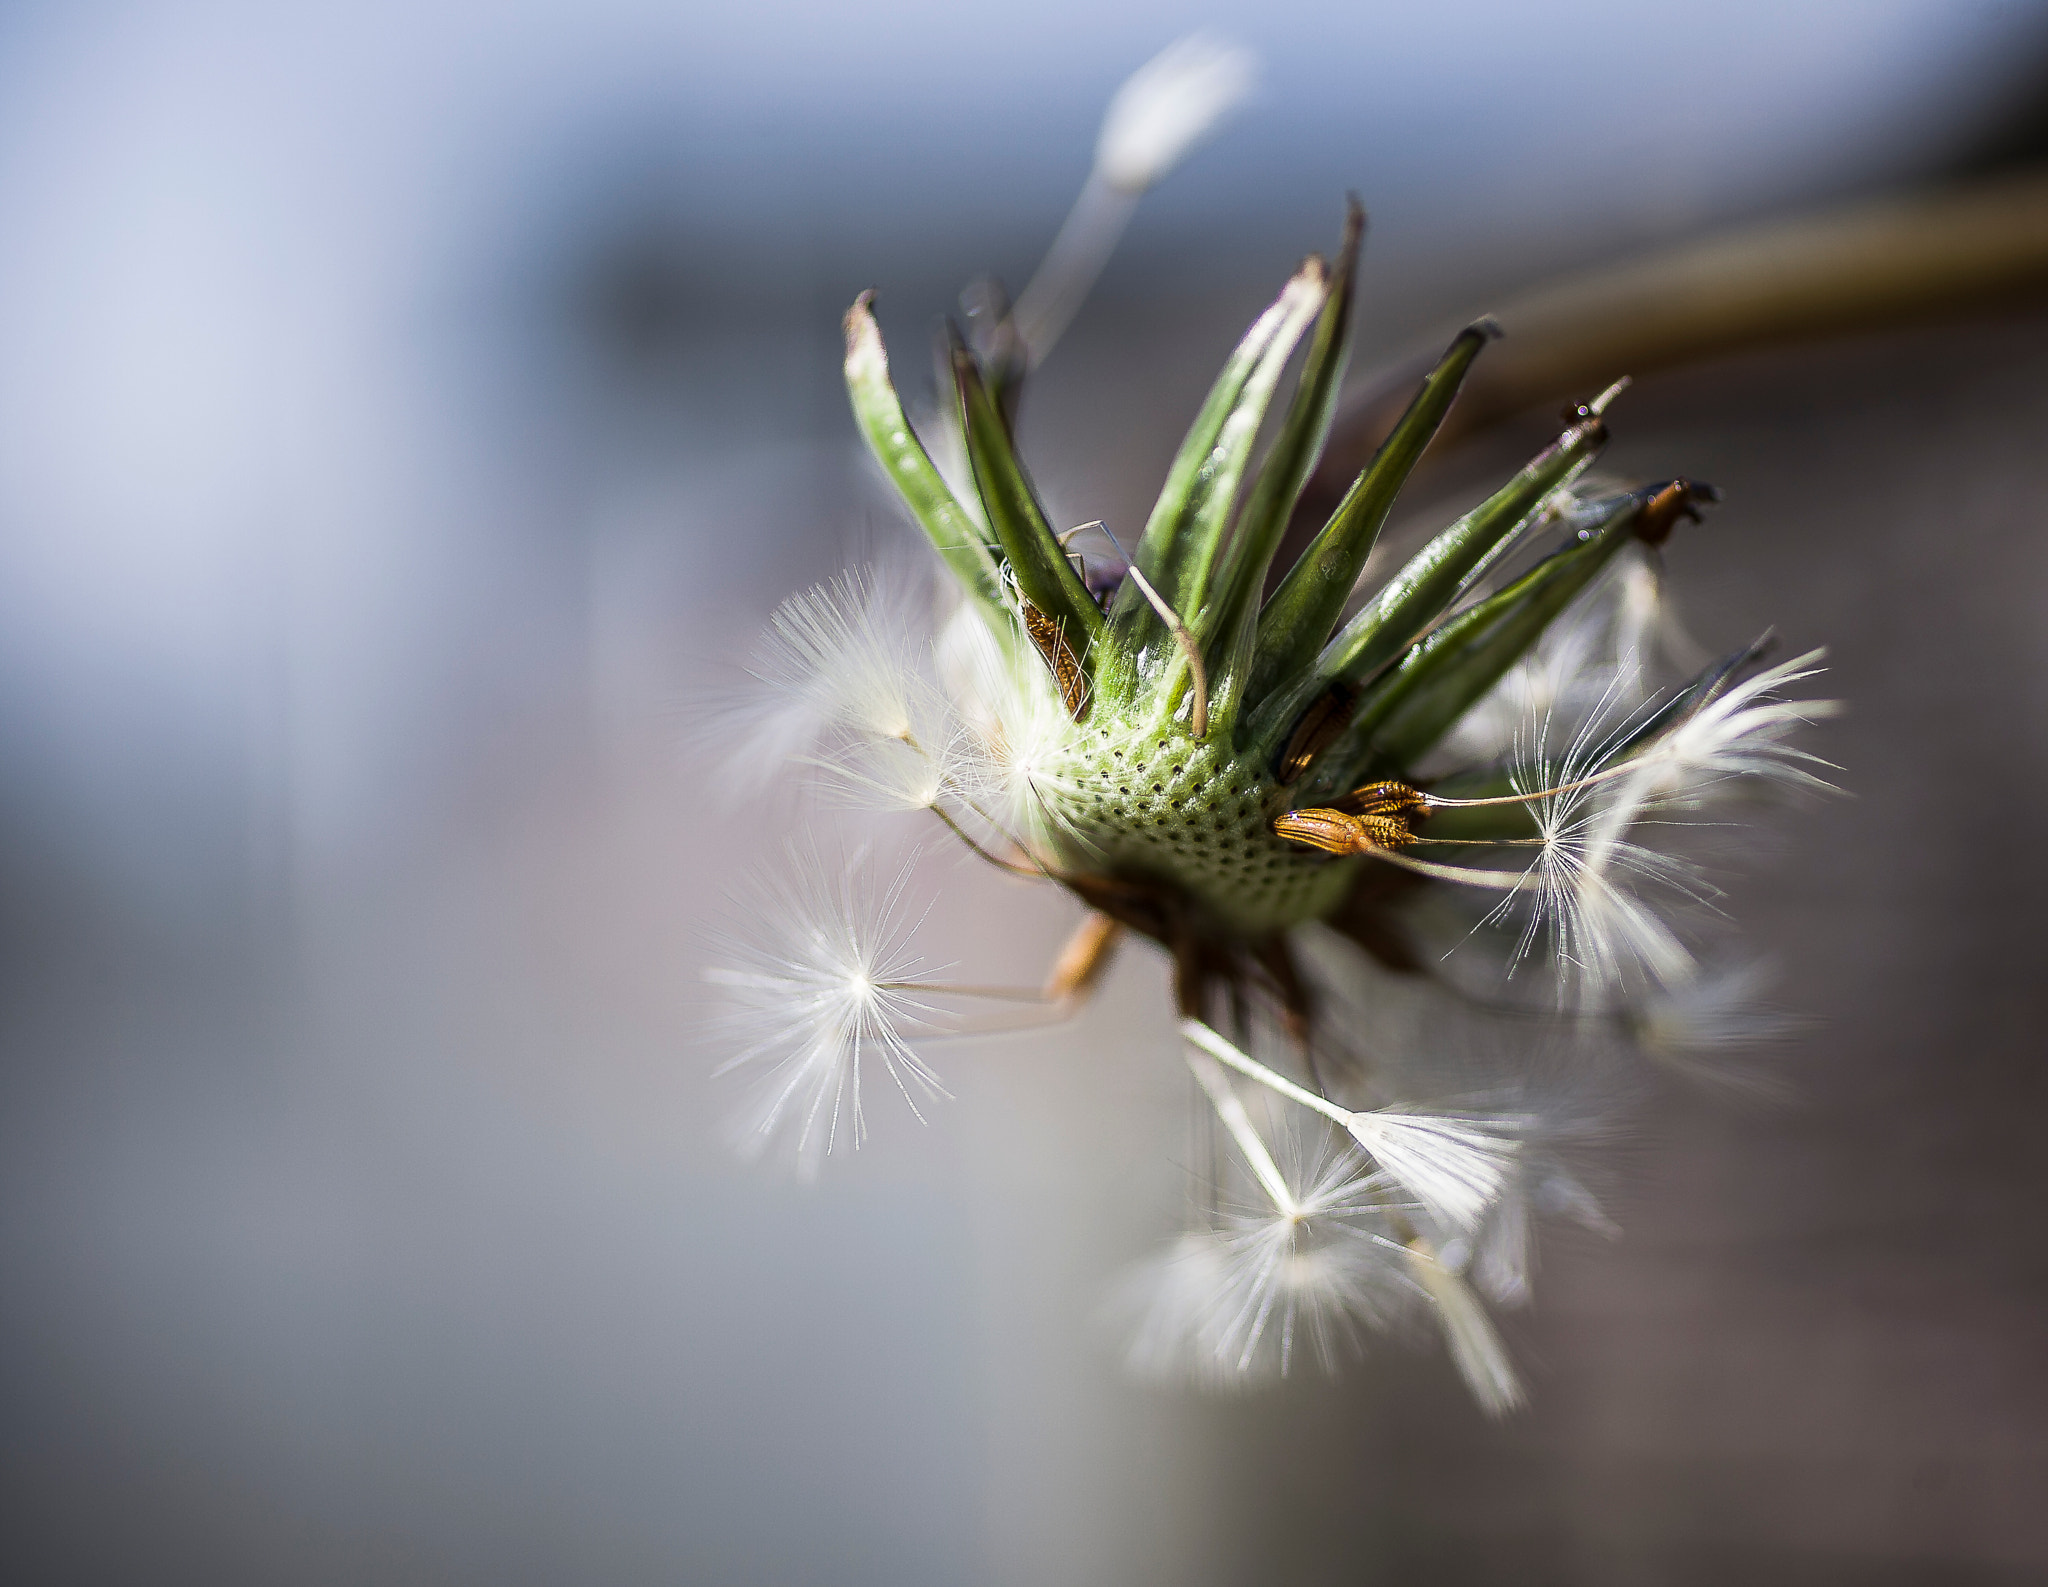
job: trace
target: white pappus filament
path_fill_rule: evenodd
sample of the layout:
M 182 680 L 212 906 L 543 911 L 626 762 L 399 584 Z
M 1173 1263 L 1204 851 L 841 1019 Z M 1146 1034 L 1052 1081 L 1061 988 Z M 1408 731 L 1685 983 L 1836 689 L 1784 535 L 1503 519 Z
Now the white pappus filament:
M 1787 700 L 1777 697 L 1782 689 L 1820 674 L 1824 651 L 1816 649 L 1729 685 L 1662 736 L 1635 761 L 1626 796 L 1642 806 L 1695 804 L 1725 783 L 1746 778 L 1793 788 L 1827 789 L 1828 784 L 1808 768 L 1828 763 L 1784 741 L 1793 730 L 1840 713 L 1840 702 L 1832 700 Z
M 916 1113 L 918 1095 L 944 1096 L 943 1088 L 905 1038 L 932 1026 L 925 965 L 907 946 L 914 923 L 903 908 L 908 867 L 878 885 L 863 854 L 857 852 L 837 869 L 792 853 L 792 872 L 760 879 L 750 924 L 736 927 L 728 941 L 729 960 L 704 972 L 728 996 L 723 1032 L 741 1047 L 717 1072 L 760 1066 L 763 1072 L 744 1120 L 744 1144 L 757 1151 L 778 1133 L 793 1132 L 799 1169 L 808 1177 L 841 1142 L 857 1148 L 866 1134 L 861 1089 L 864 1069 L 880 1065 Z

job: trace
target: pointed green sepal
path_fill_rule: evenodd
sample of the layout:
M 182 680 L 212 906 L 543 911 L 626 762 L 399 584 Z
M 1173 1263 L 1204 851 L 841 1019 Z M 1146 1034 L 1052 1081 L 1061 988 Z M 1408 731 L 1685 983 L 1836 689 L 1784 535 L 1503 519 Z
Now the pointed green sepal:
M 1008 429 L 984 383 L 976 361 L 954 327 L 948 326 L 950 359 L 967 453 L 984 511 L 1012 571 L 1021 596 L 1057 625 L 1086 665 L 1088 648 L 1104 627 L 1104 619 L 1050 527 L 1015 454 Z
M 986 276 L 970 284 L 961 294 L 960 306 L 966 321 L 966 338 L 996 408 L 1014 434 L 1017 411 L 1030 359 L 1006 289 L 998 277 Z
M 1225 679 L 1243 670 L 1238 655 L 1248 644 L 1267 573 L 1300 497 L 1327 440 L 1345 368 L 1356 289 L 1357 265 L 1365 228 L 1365 212 L 1354 196 L 1349 201 L 1342 244 L 1332 275 L 1333 289 L 1320 313 L 1286 417 L 1263 463 L 1203 609 L 1189 624 L 1210 654 L 1213 671 Z
M 1426 379 L 1404 415 L 1260 614 L 1247 700 L 1258 702 L 1282 681 L 1306 673 L 1328 640 L 1398 493 L 1444 419 L 1468 371 L 1484 346 L 1501 333 L 1491 320 L 1482 320 L 1462 331 Z
M 1429 541 L 1327 645 L 1305 671 L 1279 676 L 1263 701 L 1256 705 L 1246 739 L 1252 753 L 1262 758 L 1277 755 L 1305 712 L 1334 687 L 1357 688 L 1370 682 L 1543 517 L 1547 497 L 1582 473 L 1605 443 L 1607 432 L 1600 414 L 1585 408 L 1579 420 L 1491 497 Z
M 1547 627 L 1634 536 L 1667 533 L 1671 520 L 1706 498 L 1687 482 L 1679 481 L 1594 503 L 1574 540 L 1501 590 L 1436 628 L 1360 699 L 1349 726 L 1312 766 L 1295 803 L 1313 803 L 1325 790 L 1410 769 L 1533 646 Z
M 1181 446 L 1133 558 L 1161 596 L 1186 622 L 1201 606 L 1266 409 L 1299 338 L 1322 307 L 1330 289 L 1327 268 L 1318 256 L 1310 256 L 1233 352 Z M 1130 652 L 1144 649 L 1167 634 L 1166 626 L 1134 584 L 1127 583 L 1112 609 L 1112 624 Z
M 1550 493 L 1569 483 L 1591 463 L 1608 438 L 1604 423 L 1596 414 L 1573 425 L 1491 497 L 1430 541 L 1331 642 L 1317 670 L 1355 685 L 1367 682 L 1444 612 L 1538 520 Z
M 872 311 L 873 292 L 861 292 L 845 317 L 845 375 L 854 416 L 868 446 L 954 575 L 987 608 L 1006 611 L 996 562 L 984 542 L 985 533 L 953 495 L 911 426 L 891 381 L 885 347 Z

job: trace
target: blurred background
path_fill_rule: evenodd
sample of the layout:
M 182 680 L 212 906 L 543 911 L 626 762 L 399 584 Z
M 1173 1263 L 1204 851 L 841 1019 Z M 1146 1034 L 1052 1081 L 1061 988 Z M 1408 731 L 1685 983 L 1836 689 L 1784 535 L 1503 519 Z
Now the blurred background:
M 1219 1403 L 1126 1382 L 1101 1308 L 1115 1274 L 1172 1225 L 1181 1098 L 1158 966 L 1133 953 L 1078 1026 L 941 1055 L 956 1100 L 924 1128 L 882 1106 L 871 1146 L 807 1188 L 730 1158 L 697 1022 L 702 935 L 777 818 L 718 805 L 719 755 L 692 703 L 733 675 L 774 602 L 899 532 L 857 453 L 838 378 L 840 312 L 870 285 L 913 390 L 922 340 L 972 276 L 1027 277 L 1087 171 L 1102 105 L 1133 67 L 1199 24 L 1261 55 L 1260 95 L 1155 193 L 1029 402 L 1024 438 L 1057 517 L 1136 524 L 1219 358 L 1304 250 L 1332 247 L 1347 188 L 1372 209 L 1357 369 L 1542 280 L 1772 215 L 1945 183 L 2042 153 L 2048 8 L 1979 0 L 1174 7 L 642 3 L 21 4 L 0 17 L 0 1560 L 20 1583 L 721 1583 L 2020 1582 L 2048 1572 L 2048 1394 L 2038 844 L 2021 824 L 2048 778 L 2048 310 L 2022 305 L 1659 374 L 1617 409 L 1615 468 L 1714 479 L 1730 500 L 1669 558 L 1681 611 L 1716 649 L 1776 623 L 1794 647 L 1826 642 L 1854 714 L 1820 743 L 1857 797 L 1802 814 L 1730 899 L 1806 1027 L 1778 1056 L 1797 1101 L 1772 1109 L 1676 1090 L 1637 1117 L 1610 1204 L 1625 1238 L 1553 1247 L 1533 1310 L 1510 1321 L 1535 1407 L 1488 1424 L 1435 1349 L 1383 1348 L 1350 1377 Z M 1065 905 L 938 865 L 951 952 L 1028 976 L 1070 925 Z M 1420 484 L 1411 516 L 1446 515 L 1544 439 L 1542 414 L 1483 435 Z

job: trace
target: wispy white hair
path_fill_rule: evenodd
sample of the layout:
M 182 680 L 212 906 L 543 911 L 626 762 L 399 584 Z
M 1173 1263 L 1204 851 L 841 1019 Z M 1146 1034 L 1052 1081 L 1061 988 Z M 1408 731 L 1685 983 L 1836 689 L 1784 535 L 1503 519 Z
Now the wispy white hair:
M 1354 1151 L 1308 1148 L 1292 1136 L 1283 1142 L 1292 1209 L 1267 1206 L 1226 1213 L 1183 1235 L 1130 1277 L 1125 1293 L 1140 1315 L 1127 1360 L 1146 1377 L 1187 1379 L 1208 1387 L 1229 1387 L 1292 1370 L 1305 1351 L 1327 1372 L 1360 1347 L 1365 1327 L 1378 1324 L 1402 1297 L 1398 1247 L 1383 1231 L 1390 1208 L 1386 1183 Z
M 1785 741 L 1794 730 L 1839 713 L 1842 704 L 1833 700 L 1790 700 L 1779 697 L 1783 689 L 1818 675 L 1824 650 L 1816 649 L 1733 683 L 1670 729 L 1636 757 L 1627 797 L 1644 806 L 1680 806 L 1696 804 L 1731 781 L 1745 779 L 1786 787 L 1824 789 L 1830 786 L 1809 768 L 1828 765 L 1818 757 Z
M 863 1068 L 879 1064 L 917 1114 L 918 1095 L 945 1096 L 942 1086 L 905 1039 L 926 1026 L 929 1009 L 912 986 L 928 968 L 908 947 L 915 924 L 904 905 L 910 865 L 879 881 L 866 854 L 857 850 L 836 867 L 792 848 L 789 871 L 762 877 L 751 894 L 750 917 L 735 924 L 726 938 L 726 960 L 704 972 L 728 997 L 719 1032 L 740 1047 L 717 1072 L 760 1066 L 762 1074 L 741 1124 L 743 1146 L 758 1153 L 775 1135 L 792 1135 L 799 1171 L 814 1176 L 823 1157 L 842 1144 L 857 1147 L 864 1137 Z

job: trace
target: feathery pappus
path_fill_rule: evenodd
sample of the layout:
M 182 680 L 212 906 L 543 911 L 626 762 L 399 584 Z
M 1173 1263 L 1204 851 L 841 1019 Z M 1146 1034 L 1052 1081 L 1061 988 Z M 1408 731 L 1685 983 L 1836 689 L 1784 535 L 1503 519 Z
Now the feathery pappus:
M 1214 1386 L 1344 1360 L 1372 1331 L 1427 1317 L 1485 1410 L 1510 1411 L 1525 1395 L 1491 1312 L 1528 1298 L 1539 1214 L 1612 1230 L 1568 1162 L 1584 1121 L 1553 1077 L 1577 1062 L 1648 1061 L 1761 1031 L 1736 995 L 1755 978 L 1716 967 L 1705 945 L 1711 887 L 1677 845 L 1688 823 L 1741 815 L 1734 793 L 1821 788 L 1824 765 L 1792 738 L 1836 706 L 1790 695 L 1819 672 L 1819 650 L 1770 665 L 1761 642 L 1680 674 L 1671 659 L 1693 654 L 1663 602 L 1663 546 L 1719 494 L 1692 481 L 1595 482 L 1620 381 L 1567 411 L 1553 443 L 1371 589 L 1359 585 L 1397 497 L 1498 328 L 1483 320 L 1457 335 L 1327 522 L 1289 531 L 1332 422 L 1347 357 L 1364 214 L 1353 201 L 1335 258 L 1308 257 L 1230 354 L 1125 560 L 1094 557 L 1049 518 L 1016 447 L 1016 400 L 1106 250 L 1065 234 L 1016 314 L 989 288 L 971 337 L 948 328 L 946 412 L 915 426 L 895 387 L 869 293 L 845 317 L 845 374 L 858 430 L 944 572 L 945 600 L 934 614 L 870 569 L 795 595 L 776 613 L 755 671 L 780 702 L 760 711 L 749 764 L 806 768 L 856 806 L 923 813 L 1005 879 L 1065 890 L 1083 915 L 1044 983 L 1026 989 L 954 985 L 918 956 L 908 882 L 790 848 L 796 871 L 747 902 L 757 923 L 713 976 L 730 999 L 728 1066 L 755 1076 L 748 1141 L 789 1140 L 805 1169 L 861 1139 L 861 1079 L 882 1076 L 915 1108 L 944 1094 L 917 1043 L 962 1029 L 960 1007 L 989 999 L 1071 1013 L 1123 942 L 1140 941 L 1172 966 L 1174 1007 L 1159 1025 L 1229 1152 L 1180 1233 L 1135 1277 L 1133 1365 Z M 1131 151 L 1188 148 L 1249 75 L 1208 44 L 1174 68 L 1199 80 L 1200 116 L 1173 100 L 1165 69 L 1121 105 L 1096 186 L 1128 195 L 1161 174 Z M 1456 1021 L 1491 1029 L 1494 1057 L 1476 1064 Z M 1163 102 L 1169 119 L 1149 130 L 1130 119 Z

